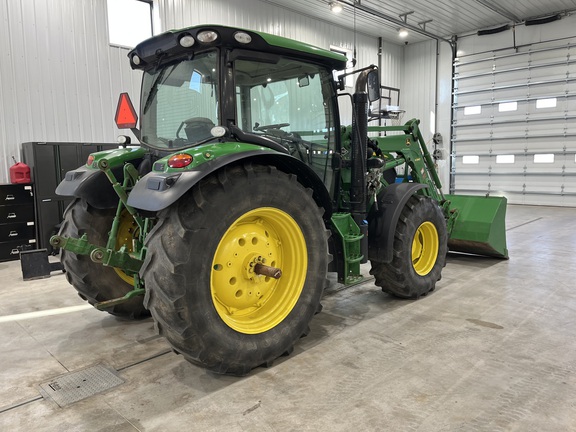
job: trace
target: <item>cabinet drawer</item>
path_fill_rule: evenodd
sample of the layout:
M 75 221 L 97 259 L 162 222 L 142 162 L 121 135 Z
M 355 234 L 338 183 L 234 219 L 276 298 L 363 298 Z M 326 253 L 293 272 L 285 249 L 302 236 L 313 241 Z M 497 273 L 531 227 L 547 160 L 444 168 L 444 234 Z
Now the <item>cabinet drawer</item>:
M 35 240 L 28 240 L 30 241 L 22 240 L 17 241 L 0 242 L 0 261 L 19 260 L 19 254 L 20 250 L 30 250 L 36 248 L 36 244 Z
M 31 205 L 16 205 L 4 206 L 0 205 L 0 224 L 7 224 L 23 222 L 34 222 L 34 208 L 33 204 Z
M 33 194 L 32 185 L 12 184 L 8 184 L 6 185 L 0 185 L 0 205 L 29 204 L 27 203 L 33 204 Z
M 0 224 L 0 242 L 20 240 L 26 240 L 35 238 L 35 226 L 33 222 L 28 222 L 26 223 Z

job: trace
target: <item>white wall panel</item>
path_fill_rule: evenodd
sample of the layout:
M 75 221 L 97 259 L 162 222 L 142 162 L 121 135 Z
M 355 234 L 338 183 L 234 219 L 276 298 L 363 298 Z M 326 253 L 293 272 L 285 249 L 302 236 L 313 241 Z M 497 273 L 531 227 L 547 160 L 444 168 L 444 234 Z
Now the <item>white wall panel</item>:
M 438 146 L 444 157 L 435 163 L 444 192 L 448 192 L 450 168 L 449 157 L 451 126 L 450 120 L 452 83 L 452 52 L 449 43 L 430 41 L 406 45 L 404 49 L 404 71 L 402 79 L 402 85 L 401 108 L 406 110 L 404 120 L 415 118 L 420 119 L 420 129 L 431 154 L 435 148 L 432 137 L 436 131 L 443 137 L 443 144 Z
M 436 53 L 437 49 L 436 41 L 429 41 L 405 46 L 405 53 L 404 74 L 402 82 L 402 109 L 406 110 L 404 120 L 408 120 L 412 118 L 417 118 L 421 121 L 420 128 L 425 141 L 429 141 L 432 137 L 431 130 L 435 130 L 435 125 L 431 123 L 431 113 L 434 113 L 434 119 L 436 115 L 436 65 L 437 57 Z
M 381 73 L 381 84 L 388 87 L 399 88 L 403 87 L 404 65 L 404 47 L 385 41 L 382 42 L 381 65 L 382 68 Z
M 126 57 L 129 49 L 110 46 L 108 42 L 106 0 L 5 0 L 0 2 L 0 48 L 3 58 L 0 64 L 0 182 L 7 182 L 11 155 L 19 159 L 20 143 L 30 141 L 114 142 L 118 132 L 113 121 L 118 93 L 128 91 L 137 105 L 141 73 L 132 71 Z M 206 23 L 238 26 L 280 35 L 328 48 L 332 45 L 354 49 L 354 32 L 331 24 L 327 21 L 296 13 L 263 0 L 156 0 L 162 30 Z M 382 84 L 394 87 L 402 87 L 404 47 L 385 42 L 382 57 Z M 364 35 L 361 28 L 356 36 L 358 67 L 378 63 L 378 41 L 376 37 Z M 350 122 L 349 113 L 343 112 L 344 122 Z
M 227 0 L 159 0 L 160 18 L 165 29 L 178 28 L 201 24 L 217 24 L 244 27 L 248 29 L 270 33 L 302 41 L 327 49 L 332 45 L 338 46 L 352 50 L 354 37 L 351 31 L 335 26 L 327 21 L 320 20 L 293 12 L 286 8 L 273 5 L 261 0 L 238 0 L 232 3 Z M 377 64 L 378 38 L 357 34 L 357 48 L 358 65 Z
M 20 158 L 20 143 L 30 141 L 114 142 L 118 133 L 113 121 L 118 95 L 124 91 L 129 92 L 137 104 L 141 73 L 130 70 L 126 55 L 128 49 L 108 46 L 106 2 L 101 0 L 6 0 L 0 2 L 0 48 L 3 58 L 0 64 L 0 182 L 9 182 L 8 168 L 12 164 L 11 155 Z

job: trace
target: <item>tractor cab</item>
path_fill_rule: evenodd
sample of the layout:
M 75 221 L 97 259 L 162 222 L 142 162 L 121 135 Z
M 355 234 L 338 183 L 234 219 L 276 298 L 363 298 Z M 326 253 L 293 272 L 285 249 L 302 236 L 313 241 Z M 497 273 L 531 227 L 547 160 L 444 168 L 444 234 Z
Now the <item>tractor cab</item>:
M 345 68 L 346 58 L 338 54 L 312 47 L 306 44 L 270 35 L 218 26 L 201 26 L 168 32 L 143 42 L 129 53 L 132 68 L 144 71 L 140 104 L 141 129 L 137 131 L 141 144 L 156 153 L 160 157 L 180 151 L 187 151 L 209 142 L 238 141 L 270 149 L 292 156 L 312 169 L 329 189 L 332 182 L 332 170 L 328 161 L 331 154 L 339 149 L 339 118 L 336 100 L 336 90 L 332 70 Z

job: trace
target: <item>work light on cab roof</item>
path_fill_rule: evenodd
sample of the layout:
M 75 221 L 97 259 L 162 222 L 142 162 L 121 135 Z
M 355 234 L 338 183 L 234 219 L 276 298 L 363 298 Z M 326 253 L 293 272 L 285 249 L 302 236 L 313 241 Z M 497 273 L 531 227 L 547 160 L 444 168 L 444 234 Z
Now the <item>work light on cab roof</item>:
M 205 30 L 207 31 L 202 31 L 197 34 L 197 38 L 199 42 L 207 44 L 208 43 L 214 42 L 218 37 L 218 33 L 214 31 L 210 30 Z
M 238 32 L 234 33 L 234 37 L 236 41 L 240 43 L 247 44 L 251 42 L 252 40 L 251 36 L 247 33 L 243 32 Z
M 194 45 L 195 41 L 192 35 L 188 34 L 185 34 L 181 36 L 179 40 L 179 43 L 182 47 L 187 48 L 191 47 Z

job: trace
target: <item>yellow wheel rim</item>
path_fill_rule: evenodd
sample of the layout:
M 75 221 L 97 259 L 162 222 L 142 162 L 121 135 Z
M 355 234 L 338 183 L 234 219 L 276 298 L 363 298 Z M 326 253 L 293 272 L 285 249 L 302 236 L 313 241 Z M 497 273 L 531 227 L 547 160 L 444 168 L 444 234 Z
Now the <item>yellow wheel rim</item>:
M 412 251 L 411 256 L 414 269 L 418 275 L 423 276 L 427 275 L 433 268 L 437 260 L 439 245 L 438 233 L 436 228 L 433 223 L 426 221 L 419 226 L 414 236 L 412 244 Z
M 272 329 L 285 319 L 292 310 L 300 297 L 306 278 L 308 260 L 307 255 L 306 241 L 298 224 L 290 215 L 276 208 L 263 207 L 248 212 L 234 221 L 219 242 L 212 262 L 210 284 L 213 303 L 218 314 L 227 325 L 238 332 L 248 334 L 258 334 Z M 254 266 L 258 263 L 279 268 L 283 275 L 277 279 L 254 273 Z
M 124 244 L 127 250 L 130 254 L 133 250 L 133 239 L 138 238 L 139 232 L 139 228 L 134 219 L 127 210 L 123 210 L 120 216 L 120 221 L 116 241 L 115 250 L 119 250 Z M 131 275 L 118 268 L 114 268 L 115 271 L 122 280 L 131 285 L 134 285 L 134 277 Z

